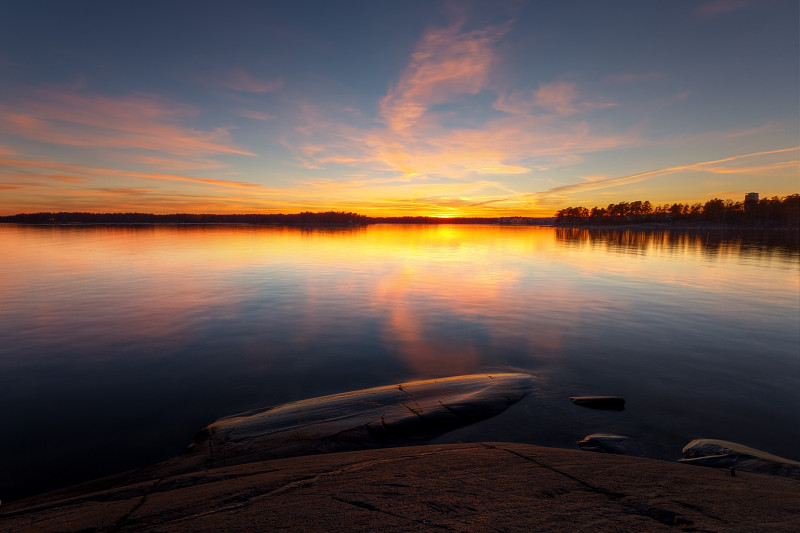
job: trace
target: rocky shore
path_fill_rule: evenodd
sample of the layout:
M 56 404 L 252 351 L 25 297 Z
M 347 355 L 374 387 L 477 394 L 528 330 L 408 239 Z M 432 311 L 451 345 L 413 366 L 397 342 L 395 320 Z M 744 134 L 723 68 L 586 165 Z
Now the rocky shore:
M 719 440 L 694 440 L 685 447 L 683 462 L 669 462 L 617 454 L 630 453 L 631 445 L 625 436 L 593 433 L 579 443 L 582 448 L 605 454 L 513 443 L 424 444 L 440 434 L 497 415 L 530 393 L 532 382 L 528 374 L 504 373 L 467 375 L 398 384 L 305 400 L 225 417 L 200 430 L 185 454 L 158 464 L 0 506 L 1 532 L 234 531 L 413 531 L 429 529 L 457 531 L 800 531 L 800 463 L 737 444 Z M 574 404 L 595 409 L 624 409 L 623 398 L 604 396 L 572 397 Z
M 198 531 L 418 531 L 427 529 L 457 531 L 800 531 L 800 481 L 739 471 L 734 477 L 724 470 L 647 459 L 507 443 L 472 443 L 435 446 L 415 446 L 315 455 L 249 463 L 108 488 L 96 482 L 0 506 L 0 530 L 5 532 Z

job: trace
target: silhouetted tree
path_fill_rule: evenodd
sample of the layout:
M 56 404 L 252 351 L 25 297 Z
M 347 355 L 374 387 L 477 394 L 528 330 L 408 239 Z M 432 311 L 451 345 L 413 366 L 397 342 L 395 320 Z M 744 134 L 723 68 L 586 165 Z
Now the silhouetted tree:
M 776 197 L 765 198 L 748 205 L 747 211 L 744 202 L 712 198 L 703 204 L 697 203 L 691 205 L 679 203 L 665 204 L 655 207 L 648 201 L 621 202 L 616 204 L 610 204 L 605 208 L 595 206 L 590 209 L 580 206 L 561 209 L 556 214 L 556 223 L 563 225 L 604 224 L 619 224 L 653 222 L 710 222 L 716 224 L 741 224 L 771 226 L 782 225 L 795 227 L 800 225 L 800 194 L 793 194 L 780 199 Z

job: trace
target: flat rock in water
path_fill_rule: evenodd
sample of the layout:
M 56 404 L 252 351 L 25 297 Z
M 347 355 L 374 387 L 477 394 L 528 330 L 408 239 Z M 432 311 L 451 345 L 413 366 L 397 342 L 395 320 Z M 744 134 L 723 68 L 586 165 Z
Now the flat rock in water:
M 688 443 L 682 450 L 683 456 L 679 461 L 688 464 L 721 468 L 728 468 L 733 467 L 738 470 L 781 476 L 800 480 L 800 462 L 781 457 L 736 443 L 722 440 L 710 439 L 697 439 Z
M 299 401 L 221 418 L 198 433 L 184 456 L 171 460 L 175 466 L 182 463 L 193 468 L 217 467 L 281 457 L 367 449 L 425 442 L 448 431 L 495 416 L 530 393 L 533 380 L 531 375 L 518 373 L 468 375 L 412 382 L 355 391 Z
M 574 404 L 588 408 L 606 410 L 624 410 L 625 402 L 624 398 L 613 396 L 576 396 L 569 398 Z

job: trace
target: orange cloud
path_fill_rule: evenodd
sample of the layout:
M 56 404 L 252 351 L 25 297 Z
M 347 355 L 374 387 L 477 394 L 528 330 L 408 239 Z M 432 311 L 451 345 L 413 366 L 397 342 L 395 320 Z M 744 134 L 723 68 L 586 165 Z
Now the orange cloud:
M 0 166 L 10 169 L 29 169 L 18 173 L 36 178 L 55 179 L 62 181 L 72 180 L 76 181 L 80 180 L 85 181 L 84 177 L 105 178 L 110 178 L 122 176 L 149 179 L 186 182 L 230 188 L 258 188 L 263 186 L 254 183 L 187 176 L 175 174 L 152 173 L 129 171 L 104 167 L 95 167 L 87 165 L 73 164 L 54 161 L 42 161 L 4 158 L 0 158 Z
M 558 82 L 542 84 L 539 89 L 534 95 L 535 104 L 539 107 L 545 110 L 553 111 L 560 115 L 570 115 L 591 109 L 598 109 L 607 107 L 611 107 L 615 104 L 608 103 L 604 104 L 598 103 L 575 103 L 579 96 L 577 87 L 574 83 Z
M 546 84 L 541 85 L 538 91 L 534 95 L 534 101 L 535 105 L 545 110 L 555 112 L 561 115 L 571 115 L 579 112 L 573 101 L 578 97 L 577 89 L 574 84 L 561 82 Z
M 579 162 L 582 154 L 637 143 L 633 134 L 597 135 L 587 123 L 576 116 L 581 112 L 609 107 L 613 104 L 588 100 L 582 97 L 576 83 L 559 82 L 541 85 L 538 90 L 529 93 L 501 91 L 501 97 L 490 97 L 504 81 L 494 71 L 499 55 L 496 47 L 510 28 L 510 23 L 466 32 L 460 22 L 447 27 L 427 30 L 411 55 L 408 65 L 380 103 L 381 126 L 358 127 L 326 116 L 322 109 L 310 103 L 301 104 L 301 125 L 294 130 L 303 137 L 297 144 L 285 139 L 285 145 L 294 150 L 304 169 L 322 170 L 332 163 L 374 172 L 391 173 L 389 177 L 421 182 L 433 178 L 471 181 L 476 176 L 529 174 L 539 169 Z M 441 104 L 458 107 L 458 114 L 441 108 Z M 463 121 L 464 125 L 452 124 L 453 120 Z
M 0 184 L 0 188 L 7 188 L 14 191 L 14 206 L 2 206 L 3 215 L 24 212 L 53 211 L 124 212 L 173 213 L 181 212 L 224 213 L 263 212 L 265 207 L 264 196 L 271 194 L 267 192 L 256 195 L 233 196 L 229 191 L 221 191 L 217 194 L 182 194 L 169 189 L 128 186 L 110 187 L 106 186 L 73 188 L 52 186 L 39 186 L 33 182 L 18 186 L 14 184 Z M 297 207 L 290 202 L 270 200 L 269 205 L 273 207 L 286 206 Z
M 381 113 L 388 128 L 396 132 L 401 132 L 416 124 L 432 105 L 448 102 L 455 96 L 463 94 L 477 94 L 485 88 L 489 80 L 490 70 L 495 54 L 493 46 L 509 29 L 509 25 L 462 33 L 458 24 L 450 27 L 431 29 L 426 32 L 412 54 L 410 62 L 396 84 L 381 101 Z
M 140 178 L 160 180 L 180 181 L 201 184 L 223 187 L 244 188 L 258 188 L 263 186 L 254 183 L 208 178 L 202 178 L 170 174 L 164 174 L 146 173 L 123 171 L 117 171 L 120 175 Z
M 139 94 L 115 98 L 95 94 L 89 95 L 48 90 L 32 91 L 32 97 L 9 105 L 0 105 L 0 131 L 35 141 L 72 146 L 147 150 L 179 156 L 199 157 L 210 153 L 223 154 L 254 155 L 233 145 L 229 128 L 217 128 L 208 132 L 182 126 L 178 119 L 198 114 L 198 110 L 190 106 L 181 105 L 156 96 Z
M 553 82 L 540 85 L 539 89 L 529 95 L 518 92 L 512 92 L 507 95 L 501 95 L 493 105 L 495 109 L 511 114 L 529 115 L 535 112 L 549 112 L 564 116 L 573 115 L 577 113 L 606 108 L 615 106 L 615 104 L 606 102 L 595 102 L 579 101 L 580 95 L 577 84 L 566 82 Z
M 226 166 L 216 160 L 201 157 L 181 158 L 161 157 L 145 154 L 134 154 L 118 152 L 113 154 L 113 158 L 116 162 L 123 163 L 132 163 L 143 164 L 149 167 L 153 167 L 163 171 L 178 171 L 199 170 L 220 169 Z
M 593 133 L 586 122 L 553 114 L 537 115 L 513 115 L 493 118 L 476 127 L 464 128 L 447 128 L 437 123 L 435 113 L 431 113 L 414 127 L 397 133 L 385 127 L 363 130 L 308 113 L 308 120 L 314 127 L 300 132 L 311 138 L 300 144 L 298 157 L 306 168 L 323 169 L 330 162 L 374 171 L 397 173 L 406 178 L 424 180 L 434 176 L 454 180 L 468 179 L 476 175 L 509 175 L 530 173 L 536 168 L 560 166 L 581 161 L 581 154 L 637 143 L 636 138 L 630 134 L 600 136 Z

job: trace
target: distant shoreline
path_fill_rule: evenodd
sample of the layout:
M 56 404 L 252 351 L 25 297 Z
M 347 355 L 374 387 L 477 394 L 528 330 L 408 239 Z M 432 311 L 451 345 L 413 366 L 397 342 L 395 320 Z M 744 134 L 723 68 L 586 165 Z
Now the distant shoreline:
M 54 227 L 181 227 L 263 227 L 352 229 L 375 225 L 485 225 L 523 227 L 549 227 L 557 229 L 566 229 L 596 231 L 631 230 L 648 231 L 694 231 L 751 230 L 771 230 L 780 231 L 797 230 L 798 226 L 780 225 L 711 224 L 697 223 L 640 223 L 588 225 L 556 224 L 552 222 L 505 222 L 498 220 L 473 221 L 467 222 L 461 221 L 455 222 L 450 219 L 433 219 L 426 221 L 372 221 L 355 224 L 315 223 L 289 223 L 271 222 L 263 223 L 241 222 L 162 222 L 158 221 L 148 222 L 28 222 L 8 221 L 0 218 L 0 223 L 19 226 Z
M 404 225 L 487 225 L 512 226 L 535 226 L 568 229 L 607 230 L 630 229 L 647 231 L 658 230 L 784 230 L 797 229 L 797 225 L 774 223 L 745 223 L 741 221 L 733 221 L 729 223 L 705 221 L 637 222 L 604 223 L 571 223 L 558 220 L 554 217 L 456 217 L 452 218 L 432 217 L 371 217 L 354 213 L 341 213 L 337 212 L 286 214 L 236 214 L 222 215 L 200 214 L 180 214 L 160 215 L 144 213 L 63 213 L 41 213 L 0 216 L 0 223 L 20 225 L 76 227 L 95 226 L 137 227 L 150 226 L 246 226 L 324 228 L 353 228 L 381 224 Z
M 6 216 L 0 216 L 0 223 L 36 225 L 112 225 L 127 226 L 154 225 L 233 225 L 266 226 L 331 227 L 355 227 L 376 224 L 482 224 L 505 225 L 552 225 L 556 220 L 552 217 L 454 217 L 450 218 L 417 216 L 372 217 L 349 212 L 306 212 L 294 214 L 193 214 L 103 213 L 63 212 L 57 213 L 44 212 L 40 213 L 25 213 Z

